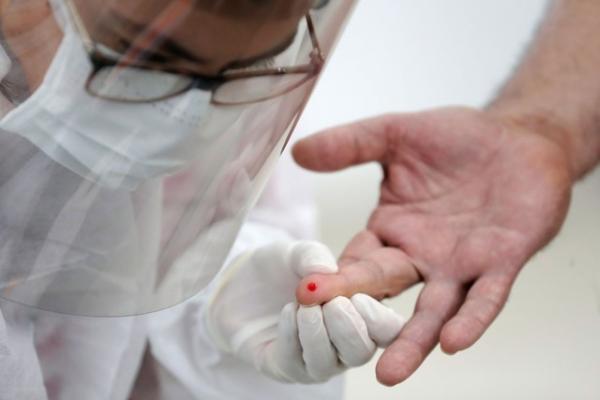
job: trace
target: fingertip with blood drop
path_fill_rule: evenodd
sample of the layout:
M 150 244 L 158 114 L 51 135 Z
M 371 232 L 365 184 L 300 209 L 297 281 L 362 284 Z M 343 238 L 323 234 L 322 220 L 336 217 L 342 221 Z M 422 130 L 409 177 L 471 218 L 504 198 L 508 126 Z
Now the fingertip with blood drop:
M 303 305 L 314 305 L 321 304 L 329 300 L 327 297 L 327 286 L 325 276 L 319 274 L 315 274 L 306 277 L 300 282 L 296 290 L 296 296 L 299 303 Z

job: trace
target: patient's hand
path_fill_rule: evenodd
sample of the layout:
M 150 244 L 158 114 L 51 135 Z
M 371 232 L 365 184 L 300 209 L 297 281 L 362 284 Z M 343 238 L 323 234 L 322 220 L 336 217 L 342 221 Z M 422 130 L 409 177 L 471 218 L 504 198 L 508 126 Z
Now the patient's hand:
M 486 113 L 464 108 L 448 108 L 413 114 L 387 115 L 332 129 L 299 142 L 292 151 L 299 164 L 315 171 L 333 171 L 371 161 L 381 162 L 384 173 L 379 202 L 372 214 L 366 229 L 355 236 L 341 256 L 339 273 L 329 276 L 315 275 L 306 277 L 298 286 L 297 297 L 301 304 L 320 304 L 338 295 L 350 296 L 357 291 L 379 298 L 396 295 L 422 279 L 425 283 L 416 305 L 415 312 L 395 342 L 384 352 L 377 366 L 377 378 L 386 385 L 398 384 L 412 374 L 439 341 L 445 352 L 453 353 L 467 348 L 477 341 L 502 309 L 516 276 L 527 260 L 556 234 L 562 223 L 569 203 L 571 182 L 563 150 L 547 137 Z M 311 293 L 306 289 L 307 282 L 315 282 L 320 289 Z

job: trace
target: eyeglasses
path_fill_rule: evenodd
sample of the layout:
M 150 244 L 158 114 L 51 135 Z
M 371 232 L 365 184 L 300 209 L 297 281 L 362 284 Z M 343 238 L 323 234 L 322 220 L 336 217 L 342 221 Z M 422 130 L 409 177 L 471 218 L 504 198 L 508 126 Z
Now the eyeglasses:
M 222 105 L 236 105 L 260 102 L 283 95 L 301 86 L 318 75 L 324 63 L 324 57 L 317 39 L 313 22 L 309 13 L 304 17 L 310 37 L 312 48 L 309 54 L 309 62 L 303 65 L 258 69 L 228 70 L 216 76 L 209 76 L 167 66 L 162 63 L 141 60 L 146 54 L 136 48 L 146 48 L 160 39 L 155 32 L 168 31 L 189 9 L 189 2 L 181 1 L 173 1 L 135 42 L 135 47 L 121 54 L 100 43 L 93 40 L 84 25 L 81 17 L 71 0 L 67 0 L 66 3 L 93 67 L 85 85 L 87 92 L 96 97 L 113 101 L 133 103 L 145 103 L 158 101 L 174 97 L 193 89 L 211 91 L 211 103 Z

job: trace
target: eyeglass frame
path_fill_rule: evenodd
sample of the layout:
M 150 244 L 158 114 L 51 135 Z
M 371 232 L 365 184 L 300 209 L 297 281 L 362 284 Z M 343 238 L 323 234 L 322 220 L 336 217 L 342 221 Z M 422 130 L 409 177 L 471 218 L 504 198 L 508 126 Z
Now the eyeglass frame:
M 136 64 L 129 64 L 105 57 L 98 48 L 98 42 L 93 40 L 83 21 L 72 0 L 66 0 L 67 7 L 82 41 L 93 68 L 85 83 L 85 89 L 92 96 L 116 102 L 133 103 L 151 103 L 175 97 L 195 88 L 200 88 L 211 91 L 211 103 L 217 105 L 239 105 L 257 103 L 281 96 L 292 91 L 301 86 L 319 73 L 324 65 L 325 59 L 317 38 L 315 27 L 309 12 L 304 17 L 307 24 L 312 46 L 309 63 L 295 66 L 286 66 L 248 71 L 226 71 L 216 76 L 210 76 L 186 71 L 176 68 L 166 67 L 160 63 L 152 62 L 147 62 Z M 101 95 L 91 90 L 91 83 L 102 69 L 120 66 L 127 68 L 135 68 L 145 70 L 152 70 L 181 75 L 191 79 L 189 85 L 172 93 L 150 99 L 138 100 L 133 100 Z M 220 85 L 232 81 L 267 76 L 276 76 L 306 73 L 305 78 L 282 91 L 258 99 L 236 102 L 221 102 L 214 100 L 214 94 Z

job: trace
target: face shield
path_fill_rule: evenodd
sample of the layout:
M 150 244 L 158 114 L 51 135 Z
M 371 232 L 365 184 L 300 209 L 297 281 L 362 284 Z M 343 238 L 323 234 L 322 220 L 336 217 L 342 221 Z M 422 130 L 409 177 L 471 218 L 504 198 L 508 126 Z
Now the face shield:
M 162 309 L 179 303 L 202 290 L 221 268 L 249 208 L 254 204 L 276 160 L 283 149 L 348 15 L 354 1 L 274 0 L 255 1 L 243 0 L 139 0 L 135 1 L 57 0 L 39 10 L 27 9 L 44 2 L 17 2 L 2 11 L 0 130 L 0 298 L 47 310 L 76 315 L 107 316 L 133 315 Z

